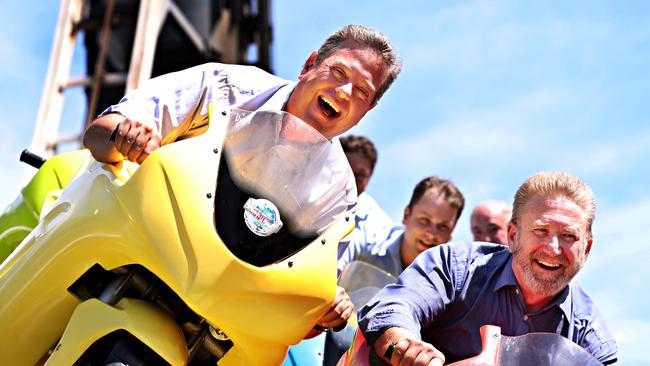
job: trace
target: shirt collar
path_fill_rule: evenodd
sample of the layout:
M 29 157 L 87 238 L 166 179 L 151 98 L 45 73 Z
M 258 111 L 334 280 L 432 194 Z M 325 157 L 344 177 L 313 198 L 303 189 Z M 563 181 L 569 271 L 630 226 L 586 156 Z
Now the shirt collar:
M 503 268 L 495 284 L 494 289 L 495 292 L 502 288 L 506 286 L 514 286 L 517 288 L 519 288 L 516 278 L 512 270 L 512 256 L 511 254 L 507 264 Z
M 285 111 L 285 107 L 288 100 L 296 85 L 296 83 L 292 82 L 282 86 L 267 100 L 257 109 L 263 111 Z
M 360 220 L 366 220 L 368 217 L 370 209 L 370 204 L 368 201 L 367 196 L 365 192 L 362 192 L 358 197 L 358 201 L 356 215 Z
M 563 312 L 566 319 L 570 319 L 572 309 L 571 294 L 571 285 L 569 284 L 566 288 L 561 291 L 553 300 L 538 312 L 541 312 L 553 306 L 558 306 Z M 512 262 L 513 258 L 511 254 L 508 263 L 503 268 L 495 284 L 494 289 L 495 292 L 504 287 L 509 286 L 513 286 L 519 290 L 519 285 L 512 269 Z

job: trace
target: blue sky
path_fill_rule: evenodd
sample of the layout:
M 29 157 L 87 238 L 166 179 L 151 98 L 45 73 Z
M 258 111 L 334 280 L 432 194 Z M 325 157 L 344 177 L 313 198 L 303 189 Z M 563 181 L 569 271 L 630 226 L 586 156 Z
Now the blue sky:
M 650 328 L 647 261 L 650 256 L 649 244 L 645 242 L 650 235 L 650 175 L 647 168 L 650 152 L 650 3 L 642 1 L 459 1 L 449 2 L 411 1 L 409 8 L 387 0 L 310 2 L 275 1 L 272 8 L 274 32 L 273 61 L 275 74 L 294 80 L 306 58 L 330 32 L 349 22 L 372 26 L 389 35 L 404 60 L 402 74 L 380 102 L 352 132 L 369 136 L 379 148 L 379 162 L 367 191 L 398 221 L 414 185 L 423 177 L 435 174 L 454 180 L 466 197 L 468 204 L 455 232 L 455 239 L 470 239 L 468 219 L 471 208 L 484 198 L 499 198 L 510 202 L 515 191 L 525 178 L 541 170 L 563 170 L 583 178 L 595 191 L 598 207 L 594 230 L 594 249 L 578 280 L 596 301 L 611 329 L 620 337 L 620 359 L 625 366 L 650 364 L 646 343 Z M 0 125 L 2 129 L 0 149 L 0 205 L 8 204 L 18 192 L 24 169 L 17 161 L 19 152 L 30 144 L 47 65 L 58 7 L 55 1 L 35 2 L 4 0 L 0 14 L 0 47 L 4 54 L 0 61 Z M 64 131 L 78 132 L 84 107 L 79 92 L 74 92 L 65 107 L 63 121 Z M 79 57 L 72 68 L 84 69 Z

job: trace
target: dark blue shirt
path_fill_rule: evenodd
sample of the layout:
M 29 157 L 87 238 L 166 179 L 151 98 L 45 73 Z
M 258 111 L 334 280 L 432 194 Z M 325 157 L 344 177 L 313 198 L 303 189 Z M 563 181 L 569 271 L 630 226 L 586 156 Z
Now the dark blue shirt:
M 505 246 L 482 243 L 453 242 L 433 248 L 424 252 L 401 274 L 397 283 L 385 287 L 359 312 L 360 326 L 370 346 L 389 327 L 405 328 L 430 343 L 444 354 L 448 363 L 478 355 L 481 350 L 480 326 L 488 324 L 500 326 L 503 335 L 515 336 L 533 332 L 550 332 L 562 335 L 584 348 L 603 363 L 614 363 L 617 358 L 617 347 L 613 337 L 605 325 L 604 320 L 587 294 L 573 281 L 549 304 L 542 309 L 531 313 L 526 311 L 525 304 L 511 266 L 512 256 Z M 377 359 L 373 350 L 371 359 Z

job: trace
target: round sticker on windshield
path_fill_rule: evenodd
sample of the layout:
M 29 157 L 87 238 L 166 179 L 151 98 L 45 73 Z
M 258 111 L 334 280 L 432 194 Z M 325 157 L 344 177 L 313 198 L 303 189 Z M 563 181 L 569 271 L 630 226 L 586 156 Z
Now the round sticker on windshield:
M 271 201 L 264 199 L 259 199 L 249 198 L 244 205 L 244 220 L 248 228 L 257 235 L 265 237 L 278 232 L 283 224 L 280 218 L 279 210 L 277 208 Z

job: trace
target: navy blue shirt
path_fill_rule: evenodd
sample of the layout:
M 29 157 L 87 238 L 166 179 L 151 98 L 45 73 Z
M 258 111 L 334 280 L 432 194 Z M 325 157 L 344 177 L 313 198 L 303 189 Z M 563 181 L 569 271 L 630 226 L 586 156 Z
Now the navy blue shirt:
M 506 246 L 483 243 L 454 242 L 435 247 L 424 252 L 401 274 L 397 283 L 385 287 L 359 312 L 360 320 L 359 324 L 369 344 L 373 344 L 386 328 L 393 327 L 405 328 L 430 343 L 444 354 L 448 363 L 478 355 L 481 350 L 480 326 L 488 324 L 500 326 L 503 335 L 515 336 L 533 332 L 550 332 L 562 335 L 584 348 L 603 363 L 614 363 L 617 358 L 617 349 L 615 341 L 589 296 L 573 281 L 547 306 L 532 313 L 527 312 L 519 286 L 512 270 L 512 257 Z M 378 359 L 371 350 L 371 359 Z

